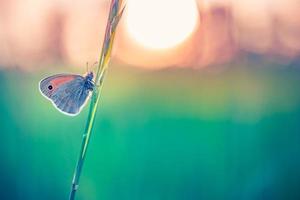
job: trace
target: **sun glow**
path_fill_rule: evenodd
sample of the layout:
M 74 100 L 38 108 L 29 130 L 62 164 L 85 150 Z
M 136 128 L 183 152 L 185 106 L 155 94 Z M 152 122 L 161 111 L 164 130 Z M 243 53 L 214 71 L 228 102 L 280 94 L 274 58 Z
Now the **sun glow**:
M 195 29 L 198 23 L 199 17 L 196 2 L 193 0 L 128 0 L 127 5 L 126 25 L 129 35 L 141 45 L 147 48 L 154 49 L 165 49 L 173 47 L 183 42 Z

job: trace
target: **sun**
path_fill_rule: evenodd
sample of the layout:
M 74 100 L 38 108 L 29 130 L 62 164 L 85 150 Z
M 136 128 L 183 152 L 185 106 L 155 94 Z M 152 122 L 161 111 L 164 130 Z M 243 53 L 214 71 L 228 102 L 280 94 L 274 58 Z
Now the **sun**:
M 198 24 L 199 18 L 197 6 L 195 0 L 127 0 L 127 6 L 126 24 L 127 30 L 131 38 L 144 47 L 152 49 L 166 49 L 171 48 L 180 44 L 190 35 L 192 34 Z

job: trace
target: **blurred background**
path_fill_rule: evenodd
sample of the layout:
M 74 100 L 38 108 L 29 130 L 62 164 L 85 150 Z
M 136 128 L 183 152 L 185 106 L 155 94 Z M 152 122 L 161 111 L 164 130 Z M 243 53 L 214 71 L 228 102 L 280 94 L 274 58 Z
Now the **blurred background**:
M 254 0 L 250 1 L 226 0 L 127 0 L 127 8 L 118 30 L 111 66 L 107 75 L 100 105 L 81 181 L 77 199 L 97 200 L 101 199 L 156 200 L 222 200 L 227 199 L 248 200 L 300 200 L 300 89 L 300 0 Z M 68 1 L 22 0 L 1 0 L 0 5 L 0 91 L 0 132 L 1 136 L 0 155 L 0 200 L 67 199 L 87 116 L 87 107 L 79 116 L 72 118 L 61 114 L 39 93 L 38 82 L 47 75 L 65 72 L 80 74 L 86 73 L 86 62 L 93 63 L 97 61 L 101 48 L 110 0 Z

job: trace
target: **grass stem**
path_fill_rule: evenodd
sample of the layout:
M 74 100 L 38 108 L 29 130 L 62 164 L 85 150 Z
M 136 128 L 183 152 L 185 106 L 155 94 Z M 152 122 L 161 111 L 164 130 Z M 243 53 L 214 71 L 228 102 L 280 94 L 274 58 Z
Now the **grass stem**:
M 76 167 L 74 172 L 69 200 L 74 200 L 76 192 L 79 186 L 79 181 L 87 151 L 96 115 L 98 104 L 99 104 L 100 96 L 102 90 L 104 77 L 111 57 L 111 53 L 115 36 L 116 30 L 118 23 L 122 16 L 125 7 L 122 8 L 122 0 L 112 0 L 111 2 L 109 15 L 107 23 L 106 28 L 105 36 L 102 49 L 100 56 L 95 81 L 95 88 L 92 95 L 90 105 L 86 126 L 83 136 L 80 153 L 79 156 Z

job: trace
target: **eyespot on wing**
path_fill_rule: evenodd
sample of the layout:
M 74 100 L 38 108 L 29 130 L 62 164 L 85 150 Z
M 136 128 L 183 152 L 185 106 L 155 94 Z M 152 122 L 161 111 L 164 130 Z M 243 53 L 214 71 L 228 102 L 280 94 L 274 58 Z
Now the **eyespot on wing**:
M 53 93 L 55 91 L 61 86 L 70 82 L 76 79 L 76 78 L 79 79 L 85 80 L 83 79 L 85 78 L 79 75 L 67 74 L 57 74 L 59 75 L 54 75 L 46 78 L 40 81 L 39 86 L 39 88 L 42 94 L 49 98 L 51 98 L 51 96 Z

